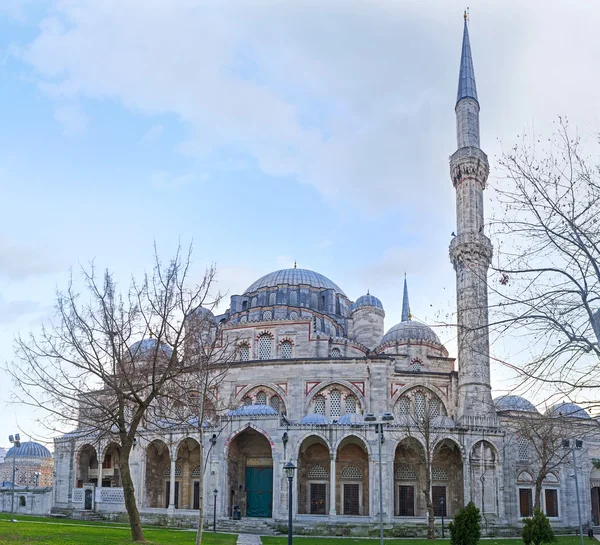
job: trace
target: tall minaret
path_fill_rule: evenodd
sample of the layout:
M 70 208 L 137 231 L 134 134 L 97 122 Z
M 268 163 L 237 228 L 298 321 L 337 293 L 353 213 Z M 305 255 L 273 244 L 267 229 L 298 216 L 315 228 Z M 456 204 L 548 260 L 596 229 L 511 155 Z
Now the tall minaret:
M 456 272 L 457 294 L 458 350 L 458 406 L 457 417 L 462 424 L 477 426 L 494 425 L 496 419 L 491 396 L 488 323 L 487 274 L 492 255 L 492 244 L 484 234 L 483 192 L 489 172 L 489 166 L 486 154 L 480 149 L 479 124 L 479 107 L 468 31 L 467 16 L 465 12 L 464 30 L 457 100 L 455 108 L 456 116 L 458 149 L 450 158 L 451 179 L 456 190 L 457 227 L 456 234 L 450 245 L 450 258 Z

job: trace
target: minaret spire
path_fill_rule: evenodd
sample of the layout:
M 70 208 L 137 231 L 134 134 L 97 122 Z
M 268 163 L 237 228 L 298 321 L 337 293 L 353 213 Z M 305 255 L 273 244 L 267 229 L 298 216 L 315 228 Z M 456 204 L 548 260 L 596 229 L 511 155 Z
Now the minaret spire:
M 457 103 L 461 101 L 464 98 L 472 98 L 477 100 L 477 94 L 475 77 L 468 29 L 468 16 L 465 10 L 464 21 L 464 26 L 461 57 L 459 77 L 457 99 Z
M 403 295 L 402 312 L 401 321 L 404 322 L 410 321 L 411 317 L 407 285 L 406 274 L 405 274 Z

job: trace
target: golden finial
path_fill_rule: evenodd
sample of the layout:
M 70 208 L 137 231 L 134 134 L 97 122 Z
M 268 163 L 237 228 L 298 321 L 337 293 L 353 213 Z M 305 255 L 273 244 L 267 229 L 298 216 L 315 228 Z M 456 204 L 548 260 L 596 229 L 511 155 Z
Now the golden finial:
M 298 268 L 297 267 L 297 263 L 295 259 L 294 264 L 294 269 Z
M 153 339 L 151 338 L 153 338 L 153 333 L 151 329 L 149 329 L 149 338 Z
M 465 23 L 469 22 L 469 8 L 468 6 L 464 12 L 464 17 Z

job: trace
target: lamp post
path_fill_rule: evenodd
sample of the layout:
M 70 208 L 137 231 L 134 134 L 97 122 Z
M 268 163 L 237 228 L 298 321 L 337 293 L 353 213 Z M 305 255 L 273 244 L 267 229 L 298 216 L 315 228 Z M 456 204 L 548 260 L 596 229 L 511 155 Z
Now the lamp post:
M 441 538 L 443 539 L 445 538 L 444 525 L 445 504 L 444 497 L 442 497 L 444 496 L 440 497 L 441 517 Z
M 365 422 L 375 426 L 376 432 L 379 436 L 378 445 L 379 475 L 379 515 L 380 537 L 380 545 L 384 544 L 383 535 L 383 497 L 382 458 L 381 445 L 384 440 L 383 431 L 384 423 L 388 423 L 394 420 L 393 413 L 386 412 L 381 415 L 381 422 L 378 421 L 376 416 L 372 413 L 367 413 L 364 418 Z
M 213 519 L 213 532 L 216 532 L 216 507 L 218 490 L 216 489 L 213 490 L 214 500 Z
M 9 441 L 13 446 L 13 457 L 12 480 L 12 484 L 11 507 L 11 522 L 17 522 L 14 518 L 14 501 L 15 485 L 16 463 L 16 459 L 17 451 L 20 447 L 20 436 L 18 433 L 14 435 L 9 435 Z
M 583 445 L 583 440 L 575 440 L 572 442 L 567 439 L 563 441 L 563 447 L 571 450 L 572 456 L 573 466 L 574 472 L 573 476 L 575 481 L 575 485 L 577 500 L 578 516 L 579 526 L 579 530 L 581 545 L 584 545 L 583 530 L 581 512 L 580 498 L 578 482 L 575 450 L 581 450 Z
M 288 461 L 284 467 L 285 472 L 288 480 L 288 545 L 292 545 L 292 516 L 293 504 L 292 487 L 294 475 L 296 468 L 292 462 Z

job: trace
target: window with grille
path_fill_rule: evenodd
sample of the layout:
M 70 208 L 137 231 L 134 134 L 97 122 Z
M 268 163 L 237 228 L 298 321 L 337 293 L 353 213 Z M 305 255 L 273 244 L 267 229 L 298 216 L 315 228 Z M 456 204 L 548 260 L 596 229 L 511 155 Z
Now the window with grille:
M 401 480 L 410 481 L 417 480 L 417 476 L 414 470 L 409 466 L 400 466 L 396 472 L 396 479 Z
M 245 315 L 243 316 L 241 316 L 239 322 L 242 323 L 246 323 L 247 321 L 247 316 Z
M 353 465 L 348 465 L 342 469 L 341 474 L 341 479 L 346 479 L 351 480 L 362 479 L 362 473 L 359 468 Z
M 272 320 L 272 311 L 268 310 L 264 312 L 263 313 L 262 317 L 264 321 L 271 320 Z
M 258 306 L 257 305 L 257 297 L 253 297 L 251 302 L 251 306 L 254 307 Z
M 182 471 L 180 467 L 179 466 L 175 466 L 175 477 L 182 477 Z M 170 478 L 171 474 L 171 469 L 170 464 L 164 471 L 164 477 L 169 478 Z
M 201 466 L 199 465 L 197 466 L 196 466 L 192 472 L 191 477 L 194 478 L 199 478 L 201 475 Z
M 289 305 L 292 306 L 298 306 L 298 293 L 295 291 L 291 291 L 289 297 Z
M 239 351 L 240 361 L 248 361 L 249 359 L 249 347 L 247 344 L 243 344 L 239 346 Z
M 442 511 L 445 516 L 447 513 L 447 508 L 446 501 L 447 503 L 446 492 L 446 486 L 431 486 L 432 496 L 432 501 L 434 509 L 434 516 L 438 517 L 442 517 Z M 443 499 L 443 507 L 442 504 L 441 499 Z
M 414 516 L 414 486 L 406 485 L 400 485 L 398 488 L 398 516 Z
M 517 478 L 517 482 L 533 482 L 533 478 L 531 474 L 527 471 L 523 471 L 518 474 Z
M 266 334 L 259 336 L 259 347 L 258 345 L 259 359 L 261 360 L 270 359 L 272 351 L 272 339 L 270 335 Z
M 263 391 L 259 391 L 256 395 L 256 399 L 255 403 L 258 405 L 265 405 L 267 404 L 267 400 L 266 393 Z
M 345 400 L 345 412 L 348 413 L 356 413 L 357 411 L 357 401 L 356 397 L 352 395 L 348 395 Z
M 444 468 L 437 467 L 433 467 L 432 470 L 432 479 L 435 480 L 440 481 L 444 481 L 449 480 L 448 471 Z
M 328 479 L 328 471 L 321 465 L 316 464 L 310 466 L 307 472 L 307 479 Z
M 315 397 L 314 411 L 316 414 L 320 414 L 325 415 L 325 400 L 324 396 L 320 395 L 319 395 Z
M 318 303 L 318 298 L 317 294 L 313 292 L 310 297 L 310 304 L 311 308 L 316 309 L 317 309 Z
M 341 356 L 341 352 L 339 348 L 333 348 L 331 351 L 331 357 L 334 358 L 340 358 Z
M 518 454 L 519 460 L 529 460 L 529 440 L 525 437 L 519 437 L 517 442 Z
M 546 515 L 549 517 L 559 517 L 558 502 L 558 491 L 555 489 L 545 489 L 545 497 Z
M 318 515 L 326 515 L 327 499 L 327 485 L 324 483 L 310 483 L 310 513 Z
M 425 408 L 426 402 L 425 395 L 421 392 L 417 392 L 414 396 L 414 411 L 415 417 L 420 418 L 424 418 L 425 414 Z
M 332 390 L 330 397 L 330 414 L 331 418 L 339 418 L 341 415 L 341 394 L 339 390 Z
M 272 396 L 270 400 L 270 405 L 279 415 L 280 409 L 280 400 L 278 396 Z
M 292 344 L 291 342 L 286 340 L 286 341 L 282 342 L 281 347 L 281 358 L 285 359 L 289 359 L 292 358 Z
M 275 305 L 276 303 L 276 292 L 271 292 L 269 296 L 269 305 Z
M 289 318 L 292 320 L 297 320 L 299 316 L 297 312 L 295 311 L 291 311 L 289 315 Z
M 414 359 L 412 362 L 412 370 L 417 372 L 421 371 L 422 367 L 421 361 L 418 359 Z
M 398 415 L 409 415 L 410 413 L 410 401 L 408 397 L 402 395 L 396 404 L 396 411 Z
M 532 489 L 526 488 L 519 488 L 519 501 L 520 517 L 531 517 L 533 514 L 533 498 Z
M 246 396 L 242 399 L 242 404 L 246 406 L 248 406 L 252 404 L 252 401 L 250 397 Z
M 359 484 L 349 484 L 345 483 L 343 486 L 343 513 L 347 515 L 360 515 L 360 501 L 359 497 L 360 489 Z
M 429 417 L 432 418 L 439 416 L 441 412 L 440 409 L 440 400 L 436 398 L 432 398 L 429 402 Z

